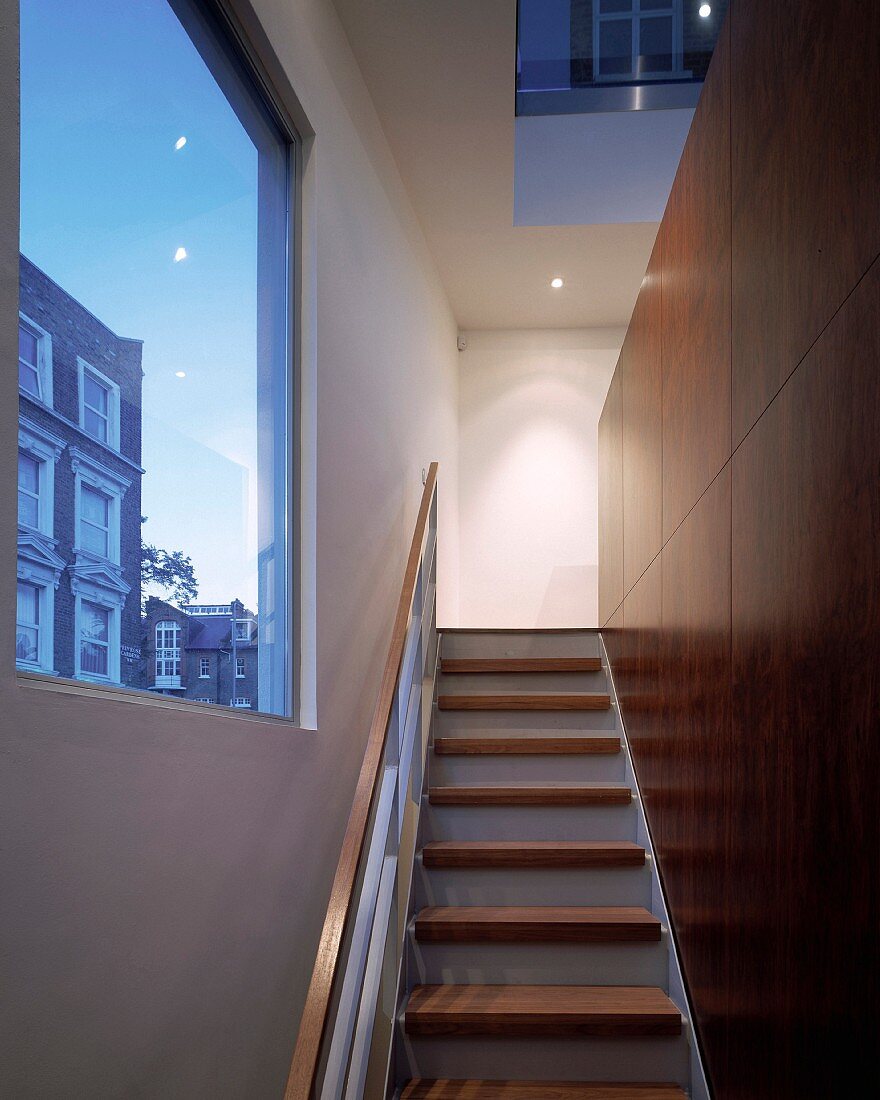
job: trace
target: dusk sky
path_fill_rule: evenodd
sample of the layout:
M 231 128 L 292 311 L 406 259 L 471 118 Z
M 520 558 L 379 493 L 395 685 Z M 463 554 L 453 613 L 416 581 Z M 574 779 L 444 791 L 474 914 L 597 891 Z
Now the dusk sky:
M 165 0 L 24 0 L 22 7 L 22 252 L 120 336 L 143 339 L 143 507 L 145 540 L 168 550 L 182 550 L 194 559 L 201 602 L 225 602 L 237 595 L 256 610 L 256 202 L 257 156 L 255 148 Z M 187 259 L 174 263 L 177 249 L 185 248 Z

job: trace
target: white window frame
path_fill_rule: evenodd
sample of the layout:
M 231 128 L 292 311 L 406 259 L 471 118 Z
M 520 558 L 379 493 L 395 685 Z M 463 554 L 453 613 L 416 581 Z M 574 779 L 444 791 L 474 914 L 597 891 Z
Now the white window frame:
M 75 595 L 74 662 L 76 679 L 103 684 L 120 682 L 121 646 L 121 615 L 122 603 L 117 594 L 89 585 L 81 585 Z M 82 642 L 83 602 L 88 602 L 96 605 L 109 612 L 108 625 L 108 674 L 104 675 L 91 672 L 84 672 L 82 668 Z
M 79 540 L 82 546 L 88 553 L 111 560 L 113 545 L 112 517 L 114 498 L 101 490 L 95 488 L 86 481 L 81 481 L 79 485 L 80 517 Z M 100 523 L 96 519 L 86 518 L 85 511 L 82 506 L 83 497 L 88 493 L 105 503 L 106 524 Z M 85 545 L 85 528 L 91 528 L 93 532 L 98 532 L 103 536 L 106 552 L 100 553 L 92 548 Z
M 641 10 L 641 0 L 632 0 L 631 11 L 601 12 L 601 0 L 594 0 L 593 7 L 593 83 L 625 83 L 635 81 L 661 82 L 665 80 L 679 80 L 688 78 L 693 74 L 683 69 L 683 23 L 682 0 L 668 0 L 666 8 Z M 635 69 L 640 52 L 640 31 L 642 22 L 655 18 L 668 18 L 672 17 L 672 69 L 668 71 L 643 73 L 636 73 Z M 602 23 L 630 23 L 630 69 L 628 73 L 601 73 L 601 39 L 600 30 Z
M 199 657 L 199 679 L 210 679 L 210 657 Z
M 54 591 L 55 587 L 53 583 L 42 583 L 36 576 L 22 576 L 20 569 L 16 584 L 27 584 L 36 590 L 38 604 L 37 611 L 38 622 L 37 627 L 38 635 L 37 658 L 33 661 L 16 658 L 16 667 L 24 671 L 52 672 L 54 661 Z M 16 631 L 18 626 L 18 621 L 16 617 Z
M 245 665 L 245 659 L 242 657 L 236 657 L 236 669 L 235 678 L 246 678 Z
M 155 687 L 181 687 L 181 643 L 182 627 L 178 621 L 171 619 L 164 619 L 157 622 L 154 629 L 155 652 L 154 659 L 154 677 Z M 173 635 L 177 644 L 172 646 L 160 645 L 159 630 L 166 632 L 170 626 L 173 631 Z M 165 668 L 170 662 L 174 671 L 170 674 L 166 672 L 159 673 L 160 661 Z
M 65 446 L 64 441 L 24 417 L 19 417 L 18 448 L 40 463 L 40 486 L 37 531 L 49 538 L 53 538 L 54 522 L 54 498 L 55 464 L 60 457 Z
M 74 542 L 75 553 L 97 560 L 107 560 L 116 565 L 120 564 L 120 541 L 121 503 L 124 495 L 131 482 L 84 454 L 79 448 L 70 447 L 71 465 L 75 475 L 74 498 L 75 505 Z M 83 484 L 107 497 L 109 501 L 109 553 L 106 559 L 83 547 L 82 537 L 81 488 Z
M 233 707 L 237 709 L 249 709 L 251 706 L 251 701 L 249 697 L 233 697 Z
M 120 450 L 120 389 L 119 385 L 81 357 L 77 357 L 79 426 L 89 437 L 101 445 L 117 452 Z M 85 418 L 85 377 L 87 373 L 101 386 L 107 390 L 108 396 L 107 423 L 107 439 L 103 440 L 91 434 L 86 427 Z
M 37 350 L 38 356 L 37 371 L 40 389 L 39 398 L 26 390 L 19 388 L 19 392 L 28 399 L 45 405 L 49 408 L 53 408 L 53 375 L 52 338 L 50 333 L 25 314 L 19 310 L 19 325 L 28 329 L 37 340 Z
M 42 499 L 45 489 L 45 473 L 42 461 L 32 454 L 19 447 L 18 452 L 17 486 L 18 504 L 18 527 L 39 531 L 41 524 L 41 517 L 43 512 Z M 37 487 L 35 491 L 22 485 L 20 478 L 20 465 L 23 459 L 30 462 L 35 466 Z M 22 495 L 34 501 L 35 521 L 31 523 L 23 520 L 20 502 Z

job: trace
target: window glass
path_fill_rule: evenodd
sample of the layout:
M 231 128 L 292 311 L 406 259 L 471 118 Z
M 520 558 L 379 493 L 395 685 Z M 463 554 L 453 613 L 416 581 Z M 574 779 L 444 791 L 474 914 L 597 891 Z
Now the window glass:
M 672 68 L 673 21 L 671 16 L 659 16 L 640 20 L 640 53 L 639 64 L 640 72 L 650 73 L 669 72 Z
M 110 534 L 109 530 L 110 512 L 110 502 L 107 497 L 86 485 L 81 485 L 81 536 L 83 548 L 104 557 L 108 557 L 110 549 Z
M 35 528 L 39 527 L 40 462 L 24 452 L 19 451 L 18 462 L 18 523 Z
M 39 591 L 36 586 L 23 582 L 17 582 L 16 659 L 30 663 L 37 663 L 39 654 Z
M 632 21 L 627 19 L 602 21 L 599 25 L 599 48 L 601 73 L 605 75 L 624 74 L 630 73 L 632 68 Z
M 22 390 L 38 398 L 41 396 L 41 392 L 38 362 L 38 341 L 35 335 L 23 325 L 19 325 L 19 385 Z
M 76 0 L 21 0 L 21 314 L 39 321 L 40 334 L 23 321 L 19 340 L 20 416 L 52 440 L 54 520 L 40 552 L 54 596 L 46 606 L 53 670 L 63 677 L 105 678 L 127 688 L 197 700 L 202 656 L 210 657 L 220 705 L 236 706 L 233 640 L 254 649 L 250 707 L 275 714 L 291 714 L 290 647 L 291 281 L 290 274 L 292 133 L 254 75 L 216 5 L 197 0 Z M 20 467 L 19 515 L 30 526 L 38 508 Z M 41 378 L 42 356 L 51 357 L 52 373 Z M 37 553 L 21 542 L 18 559 Z M 251 619 L 242 635 L 235 620 Z
M 107 677 L 109 670 L 109 629 L 110 613 L 108 609 L 99 606 L 89 601 L 83 600 L 81 606 L 81 668 L 84 673 Z

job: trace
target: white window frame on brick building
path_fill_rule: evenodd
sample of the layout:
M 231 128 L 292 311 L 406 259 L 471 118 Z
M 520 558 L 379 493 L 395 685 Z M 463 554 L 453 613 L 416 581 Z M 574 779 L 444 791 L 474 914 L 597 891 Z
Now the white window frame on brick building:
M 233 707 L 240 709 L 250 708 L 251 702 L 249 697 L 235 697 L 233 700 Z
M 124 495 L 131 482 L 84 453 L 78 448 L 70 446 L 71 463 L 75 476 L 75 524 L 74 529 L 75 549 L 92 557 L 107 560 L 116 565 L 120 564 L 121 522 L 121 506 Z M 83 485 L 108 499 L 108 554 L 101 555 L 85 548 L 83 539 L 82 492 Z
M 75 664 L 77 677 L 100 683 L 118 683 L 120 679 L 120 622 L 121 604 L 109 593 L 98 590 L 77 593 L 75 611 Z M 106 652 L 106 672 L 83 669 L 83 648 L 85 643 L 95 645 Z M 107 626 L 107 639 L 100 639 L 86 632 L 90 606 L 106 614 Z
M 79 425 L 90 437 L 116 451 L 120 449 L 120 386 L 79 356 L 77 360 L 78 383 Z M 86 400 L 86 383 L 89 379 L 105 392 L 107 404 L 106 413 Z M 104 422 L 105 432 L 104 438 L 89 427 L 87 421 L 90 413 L 93 418 Z
M 51 408 L 53 403 L 52 339 L 51 334 L 23 313 L 19 311 L 19 330 L 26 330 L 36 341 L 37 361 L 34 365 L 25 360 L 27 367 L 35 372 L 39 393 L 35 394 L 19 384 L 19 391 L 31 400 L 38 401 Z M 19 368 L 23 360 L 19 355 Z
M 161 620 L 155 626 L 155 687 L 160 688 L 181 688 L 181 624 L 174 620 Z
M 630 10 L 602 11 L 602 0 L 594 0 L 593 11 L 593 80 L 598 83 L 624 83 L 632 81 L 648 81 L 679 80 L 689 78 L 692 74 L 683 69 L 683 23 L 682 0 L 669 0 L 663 8 L 641 8 L 642 0 L 632 0 Z M 671 19 L 671 69 L 639 73 L 637 67 L 641 51 L 641 32 L 643 24 L 656 19 Z M 630 68 L 628 72 L 602 72 L 602 28 L 614 23 L 629 23 L 630 53 Z
M 210 659 L 207 657 L 199 657 L 199 679 L 210 679 Z

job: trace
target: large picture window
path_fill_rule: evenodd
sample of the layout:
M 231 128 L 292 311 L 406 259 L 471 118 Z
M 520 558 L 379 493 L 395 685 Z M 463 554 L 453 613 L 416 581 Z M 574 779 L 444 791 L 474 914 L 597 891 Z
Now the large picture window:
M 594 0 L 594 80 L 601 82 L 684 79 L 690 75 L 682 70 L 682 13 L 681 0 Z
M 20 669 L 200 701 L 209 675 L 227 708 L 242 706 L 234 689 L 247 653 L 249 708 L 279 715 L 292 714 L 290 501 L 292 441 L 291 256 L 295 137 L 220 0 L 142 0 L 131 6 L 112 0 L 21 0 L 21 245 L 20 254 L 17 663 Z M 46 149 L 52 149 L 52 171 L 46 172 Z

